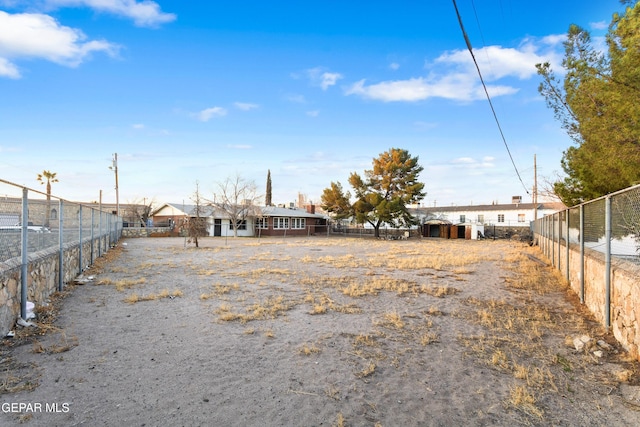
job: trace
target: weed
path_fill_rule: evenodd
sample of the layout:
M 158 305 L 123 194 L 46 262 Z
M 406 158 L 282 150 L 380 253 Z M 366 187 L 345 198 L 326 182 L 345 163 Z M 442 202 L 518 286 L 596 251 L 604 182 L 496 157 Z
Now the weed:
M 308 356 L 312 354 L 319 353 L 320 349 L 314 345 L 309 345 L 305 344 L 299 349 L 299 353 Z
M 371 362 L 362 370 L 356 373 L 357 378 L 363 378 L 368 377 L 374 374 L 376 369 L 376 367 L 375 363 Z

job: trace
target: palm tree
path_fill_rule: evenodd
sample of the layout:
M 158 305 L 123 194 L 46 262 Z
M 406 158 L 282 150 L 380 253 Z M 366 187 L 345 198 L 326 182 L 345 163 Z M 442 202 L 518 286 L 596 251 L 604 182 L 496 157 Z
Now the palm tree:
M 37 179 L 40 183 L 44 185 L 46 180 L 47 207 L 46 220 L 44 226 L 49 228 L 51 207 L 50 208 L 51 196 L 51 183 L 59 182 L 56 177 L 57 173 L 48 171 L 49 170 L 45 170 L 37 175 Z

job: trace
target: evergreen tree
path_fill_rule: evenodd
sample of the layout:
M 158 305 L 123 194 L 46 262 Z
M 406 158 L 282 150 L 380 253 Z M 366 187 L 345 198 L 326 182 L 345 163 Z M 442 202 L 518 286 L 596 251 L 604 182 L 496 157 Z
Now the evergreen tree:
M 564 203 L 570 206 L 616 191 L 640 182 L 640 105 L 637 101 L 640 97 L 640 2 L 626 8 L 625 14 L 614 14 L 607 37 L 607 53 L 600 53 L 593 46 L 589 32 L 576 25 L 570 25 L 565 46 L 565 56 L 562 65 L 568 71 L 561 84 L 548 63 L 537 64 L 538 74 L 543 78 L 539 90 L 554 113 L 575 144 L 563 153 L 562 167 L 567 176 L 554 184 L 554 190 Z
M 424 168 L 418 164 L 418 157 L 412 157 L 407 150 L 394 148 L 380 154 L 378 158 L 373 159 L 373 169 L 365 171 L 365 180 L 356 173 L 352 173 L 349 178 L 349 182 L 354 189 L 356 198 L 353 208 L 357 222 L 362 223 L 367 222 L 374 227 L 376 237 L 379 237 L 380 226 L 385 223 L 395 226 L 409 226 L 415 224 L 417 220 L 408 212 L 407 205 L 416 203 L 425 197 L 424 184 L 418 181 L 418 175 Z
M 272 184 L 270 170 L 268 170 L 266 186 L 265 201 L 265 206 L 271 206 L 272 204 Z

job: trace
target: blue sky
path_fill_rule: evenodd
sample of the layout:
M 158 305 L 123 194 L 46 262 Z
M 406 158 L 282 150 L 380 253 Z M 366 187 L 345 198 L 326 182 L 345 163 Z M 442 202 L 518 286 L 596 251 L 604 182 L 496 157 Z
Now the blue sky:
M 265 1 L 0 0 L 0 179 L 44 190 L 35 179 L 43 169 L 58 173 L 53 193 L 68 200 L 94 201 L 102 189 L 104 202 L 115 202 L 114 174 L 109 168 L 113 153 L 118 153 L 120 201 L 189 202 L 198 181 L 203 197 L 212 197 L 218 183 L 237 174 L 254 181 L 264 194 L 267 170 L 271 169 L 274 203 L 292 203 L 300 192 L 315 203 L 331 181 L 340 181 L 346 189 L 349 174 L 370 168 L 372 159 L 392 147 L 402 148 L 419 157 L 427 193 L 425 205 L 508 203 L 515 194 L 530 202 L 533 183 L 533 157 L 537 155 L 539 182 L 559 174 L 562 153 L 571 143 L 536 90 L 540 82 L 534 64 L 548 60 L 560 71 L 563 36 L 572 22 L 591 30 L 596 43 L 601 43 L 613 13 L 622 10 L 618 0 L 577 1 L 457 0 L 457 4 L 510 149 L 525 185 L 518 181 L 463 38 L 452 1 Z M 0 184 L 0 195 L 11 194 L 11 188 Z

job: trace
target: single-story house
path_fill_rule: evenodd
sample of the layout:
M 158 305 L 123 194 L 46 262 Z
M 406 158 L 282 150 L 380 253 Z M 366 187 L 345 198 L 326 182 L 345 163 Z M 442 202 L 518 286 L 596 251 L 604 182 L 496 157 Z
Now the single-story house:
M 474 223 L 486 225 L 492 225 L 518 227 L 529 227 L 531 222 L 535 219 L 566 209 L 565 205 L 560 202 L 526 203 L 521 203 L 521 197 L 515 196 L 510 204 L 473 205 L 459 206 L 424 207 L 414 208 L 412 213 L 415 217 L 420 218 L 423 224 L 430 219 L 437 219 L 446 220 L 454 224 Z M 537 215 L 534 219 L 534 214 Z
M 309 205 L 304 209 L 269 206 L 254 206 L 248 209 L 243 220 L 238 222 L 237 236 L 241 237 L 262 236 L 273 236 L 312 235 L 318 233 L 327 233 L 327 217 L 315 213 L 315 206 Z M 212 205 L 200 206 L 200 214 L 196 215 L 196 206 L 172 203 L 165 203 L 152 214 L 152 221 L 154 226 L 167 226 L 179 231 L 189 219 L 199 216 L 206 219 L 207 232 L 209 236 L 233 236 L 234 232 L 229 215 L 222 209 Z

